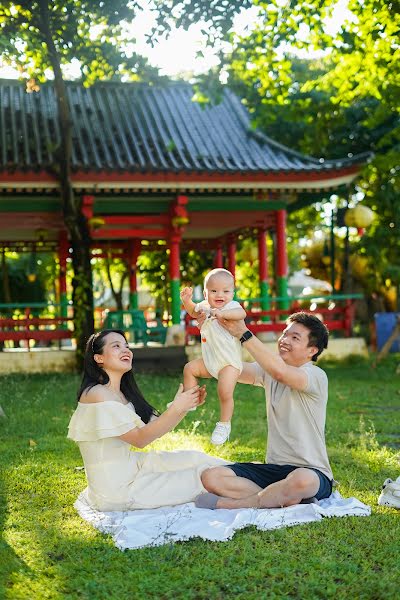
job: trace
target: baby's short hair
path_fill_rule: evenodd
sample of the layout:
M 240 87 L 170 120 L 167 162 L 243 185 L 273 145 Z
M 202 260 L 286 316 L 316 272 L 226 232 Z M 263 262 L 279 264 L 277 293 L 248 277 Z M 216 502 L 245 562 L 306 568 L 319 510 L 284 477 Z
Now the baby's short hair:
M 229 277 L 232 281 L 233 287 L 234 285 L 234 278 L 233 274 L 229 271 L 223 268 L 216 268 L 208 272 L 204 279 L 204 289 L 206 289 L 209 281 L 212 277 L 221 275 L 227 277 Z

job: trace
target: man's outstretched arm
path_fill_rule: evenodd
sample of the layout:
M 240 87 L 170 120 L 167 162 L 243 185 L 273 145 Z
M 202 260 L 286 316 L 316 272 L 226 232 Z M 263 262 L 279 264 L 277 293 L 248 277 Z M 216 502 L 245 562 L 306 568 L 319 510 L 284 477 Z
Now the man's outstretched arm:
M 298 390 L 305 390 L 308 384 L 308 379 L 305 372 L 297 367 L 286 364 L 279 354 L 270 351 L 254 334 L 250 339 L 244 342 L 244 346 L 256 361 L 272 378 Z M 224 326 L 231 335 L 240 339 L 248 329 L 244 321 L 230 321 L 223 319 L 218 319 L 222 326 Z

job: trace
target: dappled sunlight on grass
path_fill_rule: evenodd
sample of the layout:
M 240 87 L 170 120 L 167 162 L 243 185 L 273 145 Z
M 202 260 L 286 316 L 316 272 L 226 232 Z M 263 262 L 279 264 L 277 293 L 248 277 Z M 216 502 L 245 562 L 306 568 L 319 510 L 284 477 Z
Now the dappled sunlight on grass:
M 67 423 L 74 409 L 78 377 L 61 375 L 9 376 L 0 379 L 0 402 L 8 417 L 0 421 L 0 480 L 3 486 L 0 515 L 4 530 L 4 540 L 0 545 L 0 593 L 9 600 L 52 598 L 110 599 L 126 600 L 150 598 L 285 598 L 395 598 L 399 587 L 393 576 L 400 561 L 400 512 L 376 504 L 383 480 L 400 474 L 399 453 L 400 409 L 399 378 L 395 376 L 396 361 L 390 359 L 373 370 L 367 362 L 325 366 L 331 383 L 327 422 L 327 443 L 333 469 L 342 496 L 354 496 L 372 506 L 373 514 L 368 518 L 331 519 L 288 529 L 260 532 L 251 528 L 238 532 L 230 543 L 211 543 L 195 540 L 186 543 L 122 553 L 115 548 L 110 538 L 89 527 L 76 514 L 73 503 L 86 484 L 78 447 L 66 438 Z M 265 404 L 263 390 L 241 385 L 235 390 L 235 409 L 231 441 L 219 448 L 213 447 L 209 438 L 219 414 L 215 382 L 209 380 L 207 405 L 188 415 L 177 429 L 152 445 L 150 449 L 165 450 L 195 449 L 236 461 L 264 461 L 266 440 Z M 171 376 L 139 376 L 139 383 L 149 401 L 161 411 L 175 394 L 181 375 Z
M 211 444 L 209 436 L 194 434 L 183 431 L 172 432 L 150 445 L 148 449 L 168 451 L 175 450 L 197 450 L 233 461 L 263 461 L 265 454 L 265 448 L 261 448 L 261 453 L 256 450 L 253 446 L 244 444 L 237 440 L 232 442 L 228 442 L 222 446 L 218 447 Z

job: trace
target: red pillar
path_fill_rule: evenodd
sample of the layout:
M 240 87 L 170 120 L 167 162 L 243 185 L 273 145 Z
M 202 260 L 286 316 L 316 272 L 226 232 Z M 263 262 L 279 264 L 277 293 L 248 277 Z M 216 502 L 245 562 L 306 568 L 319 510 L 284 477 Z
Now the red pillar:
M 228 249 L 227 247 L 228 255 L 228 269 L 232 274 L 234 278 L 235 276 L 236 262 L 236 238 L 232 236 L 228 238 Z
M 82 207 L 81 209 L 83 214 L 86 218 L 89 221 L 93 216 L 94 196 L 92 195 L 84 195 L 82 198 Z
M 286 309 L 289 307 L 287 281 L 288 271 L 288 263 L 286 241 L 286 209 L 281 209 L 277 211 L 276 220 L 276 234 L 277 250 L 276 254 L 277 260 L 277 288 L 278 296 L 283 299 L 279 302 L 279 308 Z
M 171 289 L 171 310 L 172 324 L 180 324 L 180 303 L 181 305 L 180 296 L 180 246 L 181 236 L 178 234 L 172 234 L 170 238 L 169 272 L 170 273 Z
M 189 200 L 187 196 L 179 195 L 171 206 L 170 210 L 171 222 L 171 228 L 169 241 L 170 245 L 169 267 L 171 287 L 171 310 L 172 324 L 180 324 L 180 312 L 181 308 L 180 293 L 180 244 L 185 226 L 189 223 L 189 217 L 187 207 Z
M 259 283 L 260 297 L 261 299 L 260 304 L 262 310 L 269 310 L 270 306 L 269 299 L 268 270 L 267 241 L 267 237 L 266 230 L 261 227 L 258 231 L 258 247 L 259 269 Z
M 223 257 L 222 244 L 219 243 L 215 251 L 214 264 L 214 268 L 223 268 Z
M 67 260 L 69 253 L 69 244 L 66 230 L 62 230 L 59 234 L 59 245 L 58 249 L 59 263 L 59 291 L 60 299 L 59 297 L 60 307 L 60 316 L 64 317 L 68 317 L 68 306 L 67 291 L 66 278 Z

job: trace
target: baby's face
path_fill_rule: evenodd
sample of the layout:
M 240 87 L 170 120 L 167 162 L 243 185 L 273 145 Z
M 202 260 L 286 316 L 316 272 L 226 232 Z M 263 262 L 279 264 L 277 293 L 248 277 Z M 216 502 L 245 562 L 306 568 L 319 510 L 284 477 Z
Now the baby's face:
M 228 276 L 222 275 L 211 276 L 208 281 L 205 293 L 205 297 L 211 308 L 222 308 L 234 298 L 234 286 L 233 279 Z

